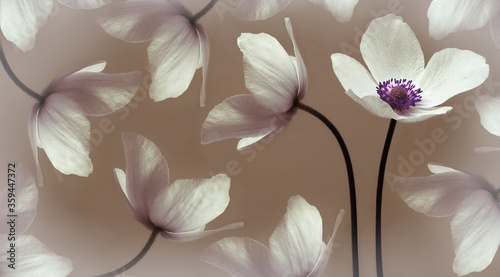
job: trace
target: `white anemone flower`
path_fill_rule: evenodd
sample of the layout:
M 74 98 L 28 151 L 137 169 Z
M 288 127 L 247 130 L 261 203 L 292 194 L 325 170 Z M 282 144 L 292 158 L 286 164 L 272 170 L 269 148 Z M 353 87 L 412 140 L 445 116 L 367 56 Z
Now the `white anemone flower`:
M 477 87 L 485 81 L 489 74 L 489 67 L 482 56 L 470 51 L 451 48 L 444 49 L 434 54 L 424 68 L 425 62 L 422 50 L 416 36 L 407 24 L 402 21 L 401 17 L 390 14 L 372 21 L 361 39 L 360 50 L 369 71 L 358 61 L 344 54 L 336 53 L 331 56 L 334 72 L 348 95 L 372 113 L 380 117 L 393 119 L 403 122 L 415 122 L 448 112 L 453 107 L 436 107 L 455 95 Z
M 440 39 L 451 33 L 456 32 L 476 29 L 481 28 L 489 22 L 491 35 L 496 46 L 500 48 L 500 2 L 497 0 L 433 0 L 430 5 L 427 15 L 429 20 L 429 34 L 435 39 Z
M 209 179 L 182 179 L 169 183 L 169 171 L 167 162 L 156 145 L 152 142 L 140 135 L 131 133 L 123 133 L 122 137 L 126 158 L 126 172 L 118 168 L 114 169 L 116 180 L 120 185 L 132 213 L 137 220 L 151 230 L 159 229 L 162 236 L 167 239 L 177 241 L 191 241 L 218 232 L 241 227 L 243 223 L 234 223 L 215 230 L 205 230 L 205 225 L 220 215 L 227 208 L 229 201 L 230 178 L 224 174 L 219 174 Z
M 21 50 L 25 52 L 31 50 L 35 46 L 36 35 L 38 31 L 46 22 L 49 16 L 55 7 L 54 0 L 0 0 L 0 27 L 6 39 L 12 42 Z M 110 2 L 112 0 L 58 0 L 58 2 L 69 7 L 77 9 L 93 9 L 98 8 Z
M 15 168 L 8 167 L 14 170 L 13 177 L 14 181 L 8 183 L 14 184 L 14 186 L 7 186 L 0 194 L 0 216 L 2 223 L 0 226 L 0 248 L 4 250 L 0 252 L 0 276 L 7 277 L 27 277 L 38 276 L 59 277 L 68 276 L 73 269 L 72 262 L 67 258 L 56 255 L 41 242 L 33 236 L 24 234 L 26 230 L 32 223 L 36 215 L 38 199 L 38 192 L 34 179 L 26 168 L 20 164 L 16 164 Z M 8 201 L 15 198 L 15 202 Z M 14 213 L 16 217 L 11 217 Z M 11 193 L 15 195 L 8 195 Z
M 291 0 L 242 0 L 234 10 L 233 13 L 234 16 L 248 21 L 263 20 L 270 18 L 287 7 Z M 336 19 L 340 22 L 346 22 L 350 20 L 352 16 L 354 8 L 358 2 L 358 0 L 308 0 L 311 2 L 331 12 Z
M 202 253 L 201 259 L 223 270 L 236 277 L 273 277 L 277 276 L 298 277 L 308 276 L 312 277 L 319 276 L 324 269 L 331 253 L 334 239 L 339 225 L 344 215 L 344 210 L 340 211 L 337 217 L 332 235 L 327 244 L 323 243 L 322 228 L 322 219 L 317 209 L 300 196 L 296 195 L 289 199 L 286 213 L 269 239 L 269 249 L 258 241 L 248 238 L 226 238 L 213 244 Z
M 176 0 L 128 0 L 128 1 L 113 3 L 97 10 L 95 14 L 97 21 L 106 32 L 112 36 L 127 42 L 142 42 L 151 41 L 147 50 L 152 78 L 152 82 L 149 92 L 150 96 L 155 102 L 162 101 L 168 98 L 176 98 L 183 94 L 189 86 L 197 69 L 202 67 L 203 81 L 200 94 L 200 105 L 204 107 L 206 95 L 205 88 L 206 74 L 209 58 L 209 41 L 205 29 L 198 23 L 192 21 L 192 13 Z
M 307 74 L 305 66 L 296 44 L 290 20 L 286 17 L 285 21 L 287 30 L 294 47 L 295 56 L 290 56 L 275 38 L 265 33 L 256 34 L 242 33 L 237 41 L 238 45 L 243 54 L 243 60 L 245 84 L 251 94 L 237 95 L 228 98 L 211 110 L 202 126 L 201 137 L 202 145 L 229 138 L 242 138 L 237 145 L 239 150 L 249 147 L 262 139 L 273 135 L 283 130 L 290 122 L 298 109 L 293 104 L 304 97 L 307 89 Z
M 140 82 L 141 72 L 133 72 L 117 74 L 100 73 L 105 68 L 106 62 L 97 62 L 86 67 L 63 74 L 54 79 L 42 93 L 42 100 L 33 107 L 30 114 L 28 124 L 29 137 L 37 166 L 39 182 L 42 182 L 40 166 L 38 160 L 38 148 L 42 148 L 54 167 L 63 174 L 74 174 L 80 176 L 87 176 L 92 172 L 93 168 L 89 155 L 90 147 L 90 123 L 86 116 L 100 116 L 110 114 L 128 104 L 138 89 Z
M 455 254 L 453 266 L 453 271 L 461 276 L 474 272 L 479 272 L 485 269 L 491 262 L 500 244 L 500 218 L 499 189 L 494 187 L 483 177 L 477 174 L 430 163 L 429 168 L 434 174 L 426 177 L 396 178 L 396 190 L 409 207 L 428 216 L 435 217 L 453 216 L 451 223 L 451 229 Z

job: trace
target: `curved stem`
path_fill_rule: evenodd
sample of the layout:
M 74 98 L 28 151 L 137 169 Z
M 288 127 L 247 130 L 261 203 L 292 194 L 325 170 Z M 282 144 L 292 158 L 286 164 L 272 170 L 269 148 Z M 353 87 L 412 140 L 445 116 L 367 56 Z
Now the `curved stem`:
M 160 233 L 161 229 L 157 228 L 155 228 L 151 234 L 146 244 L 136 257 L 135 257 L 129 262 L 123 266 L 111 272 L 95 276 L 96 277 L 110 277 L 115 276 L 124 272 L 130 269 L 131 268 L 142 259 L 149 250 L 150 249 L 159 233 Z
M 219 0 L 211 0 L 205 7 L 196 14 L 190 18 L 190 22 L 193 24 L 195 23 L 209 11 L 213 8 L 218 1 Z
M 41 95 L 37 93 L 32 90 L 19 80 L 19 79 L 12 70 L 6 59 L 1 43 L 0 44 L 0 59 L 3 66 L 5 70 L 14 83 L 22 90 L 30 96 L 37 100 L 37 101 L 41 103 L 44 101 L 44 97 Z
M 359 275 L 358 241 L 357 212 L 356 196 L 355 187 L 354 173 L 349 153 L 346 145 L 340 133 L 331 121 L 330 121 L 322 114 L 316 110 L 304 104 L 297 100 L 294 104 L 294 106 L 314 116 L 327 126 L 337 140 L 343 154 L 346 166 L 348 176 L 349 188 L 350 199 L 351 221 L 351 232 L 352 254 L 353 276 L 358 277 Z
M 391 119 L 387 133 L 385 142 L 380 162 L 378 177 L 376 197 L 376 259 L 377 277 L 383 277 L 382 249 L 381 240 L 381 226 L 382 204 L 382 198 L 385 169 L 389 150 L 396 125 L 397 121 L 393 119 Z

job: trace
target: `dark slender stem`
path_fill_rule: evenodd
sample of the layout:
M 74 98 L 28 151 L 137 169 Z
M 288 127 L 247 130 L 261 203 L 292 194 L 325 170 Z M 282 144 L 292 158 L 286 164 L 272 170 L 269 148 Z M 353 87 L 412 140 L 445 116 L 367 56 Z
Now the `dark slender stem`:
M 5 70 L 14 83 L 22 90 L 30 96 L 37 100 L 39 103 L 43 102 L 44 98 L 44 97 L 37 93 L 32 90 L 19 80 L 19 79 L 12 70 L 6 59 L 1 43 L 0 44 L 0 59 L 3 66 Z
M 209 11 L 213 8 L 218 1 L 219 0 L 211 0 L 205 7 L 196 14 L 195 15 L 191 17 L 190 21 L 193 25 L 195 23 Z
M 382 199 L 385 169 L 389 151 L 392 139 L 396 125 L 397 121 L 393 119 L 391 119 L 388 130 L 380 162 L 378 177 L 376 197 L 376 259 L 377 277 L 383 277 L 382 249 L 381 236 L 381 226 L 382 204 Z
M 337 140 L 343 154 L 346 166 L 348 176 L 349 188 L 350 199 L 351 221 L 351 232 L 353 277 L 359 277 L 359 269 L 358 246 L 358 238 L 357 215 L 357 210 L 356 197 L 355 186 L 354 173 L 348 149 L 340 133 L 331 121 L 330 121 L 322 114 L 316 110 L 304 104 L 299 101 L 295 101 L 294 106 L 314 116 L 327 126 Z
M 110 277 L 115 276 L 124 272 L 128 270 L 141 260 L 150 249 L 159 233 L 160 233 L 161 229 L 157 228 L 155 228 L 151 234 L 146 244 L 143 248 L 138 255 L 129 262 L 123 266 L 111 272 L 100 275 L 94 276 L 97 277 Z

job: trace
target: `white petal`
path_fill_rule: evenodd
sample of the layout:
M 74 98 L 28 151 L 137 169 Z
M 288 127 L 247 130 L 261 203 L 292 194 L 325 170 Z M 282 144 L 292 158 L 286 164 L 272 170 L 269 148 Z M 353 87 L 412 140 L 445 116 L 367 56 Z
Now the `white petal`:
M 78 9 L 96 9 L 101 7 L 107 4 L 111 3 L 112 0 L 58 0 L 58 2 L 71 8 Z
M 241 228 L 244 226 L 243 222 L 238 222 L 229 224 L 220 228 L 208 230 L 204 230 L 204 227 L 195 230 L 183 232 L 170 232 L 164 231 L 160 233 L 165 239 L 172 240 L 178 242 L 186 242 L 195 240 L 211 235 L 219 233 L 225 231 Z
M 354 8 L 358 2 L 358 0 L 308 0 L 311 2 L 331 12 L 336 19 L 340 22 L 346 22 L 350 20 L 352 16 Z
M 38 31 L 45 23 L 53 8 L 53 0 L 18 0 L 14 1 L 0 1 L 0 26 L 6 39 L 14 43 L 17 47 L 23 51 L 29 51 L 34 47 L 36 35 Z
M 267 133 L 265 133 L 261 135 L 253 137 L 249 137 L 240 139 L 237 146 L 237 149 L 240 151 L 252 146 L 253 145 L 263 139 L 269 136 L 270 135 L 274 134 L 275 130 L 272 130 Z
M 492 134 L 497 135 L 495 136 L 500 136 L 500 97 L 489 97 L 482 99 L 478 99 L 476 102 L 476 108 L 479 115 L 481 123 L 486 130 Z
M 227 272 L 235 277 L 274 277 L 276 276 L 270 263 L 269 249 L 258 241 L 248 238 L 238 238 L 232 237 L 230 238 L 226 238 L 211 244 L 210 247 L 205 250 L 200 257 L 202 261 L 209 263 Z
M 299 81 L 296 68 L 291 58 L 277 40 L 273 37 L 264 33 L 256 34 L 242 33 L 237 41 L 243 56 L 245 79 L 245 84 L 247 88 L 256 98 L 259 103 L 278 113 L 283 113 L 287 111 L 292 107 L 293 103 L 296 98 L 299 87 Z
M 478 190 L 491 186 L 484 178 L 478 175 L 472 175 L 456 171 L 448 171 L 448 172 L 430 175 L 431 176 L 404 178 L 399 177 L 395 178 L 395 187 L 400 197 L 405 201 L 408 206 L 418 212 L 426 214 L 427 216 L 438 217 L 453 215 L 457 210 L 458 205 L 463 201 L 465 197 Z
M 460 172 L 459 170 L 443 165 L 439 164 L 431 163 L 428 164 L 428 169 L 433 173 L 435 174 L 442 173 L 452 172 L 457 173 L 455 172 Z
M 254 95 L 236 95 L 226 99 L 220 104 L 214 107 L 210 112 L 202 126 L 201 137 L 201 143 L 205 144 L 229 138 L 263 137 L 282 126 L 287 126 L 292 116 L 285 115 L 278 116 L 255 101 Z M 245 142 L 245 147 L 249 144 Z M 257 142 L 253 139 L 252 143 Z
M 203 230 L 205 225 L 220 215 L 226 208 L 229 203 L 229 198 L 230 178 L 223 174 L 219 174 L 209 179 L 191 179 L 177 180 L 167 187 L 163 189 L 157 194 L 151 207 L 150 218 L 153 223 L 167 232 L 176 233 Z
M 474 147 L 474 152 L 480 154 L 478 153 L 482 153 L 495 152 L 500 151 L 500 148 L 496 147 L 476 147 L 475 149 Z
M 302 197 L 297 195 L 290 198 L 288 202 L 287 212 L 271 236 L 270 240 L 270 245 L 271 261 L 278 273 L 278 276 L 308 276 L 312 271 L 320 257 L 321 253 L 325 250 L 326 246 L 322 240 L 322 219 L 317 209 L 313 206 L 307 203 Z
M 67 258 L 58 256 L 37 239 L 30 235 L 19 235 L 17 239 L 15 251 L 16 251 L 15 269 L 8 267 L 10 263 L 9 259 L 10 257 L 8 252 L 11 242 L 3 238 L 0 239 L 0 247 L 7 250 L 0 252 L 0 276 L 5 277 L 32 277 L 36 276 L 51 277 L 61 277 L 68 276 L 73 269 L 72 262 Z
M 101 8 L 95 12 L 96 20 L 106 32 L 112 36 L 128 42 L 144 42 L 152 39 L 157 29 L 167 21 L 171 16 L 179 15 L 190 16 L 190 14 L 181 4 L 176 1 L 150 0 L 145 0 L 141 1 L 135 0 L 112 3 Z
M 38 130 L 38 117 L 40 104 L 35 104 L 31 110 L 29 115 L 28 122 L 28 134 L 32 150 L 34 157 L 35 164 L 37 177 L 37 181 L 39 186 L 43 186 L 43 178 L 41 169 L 38 158 L 38 149 L 39 145 Z
M 121 169 L 115 168 L 114 171 L 115 179 L 120 186 L 121 189 L 125 197 L 126 202 L 127 206 L 134 217 L 135 219 L 144 225 L 148 228 L 152 229 L 154 227 L 151 223 L 147 214 L 141 212 L 141 210 L 134 207 L 131 202 L 131 196 L 128 195 L 127 187 L 126 176 L 125 172 Z
M 204 107 L 206 103 L 206 86 L 207 72 L 209 60 L 210 50 L 210 46 L 208 36 L 206 32 L 200 24 L 196 24 L 197 28 L 196 30 L 198 34 L 200 41 L 200 63 L 198 69 L 201 65 L 202 69 L 202 73 L 203 77 L 202 85 L 200 93 L 200 107 Z
M 233 16 L 246 20 L 251 21 L 268 19 L 285 8 L 289 4 L 291 0 L 242 0 L 234 10 L 233 12 Z
M 403 122 L 407 123 L 412 122 L 417 122 L 422 121 L 435 116 L 445 114 L 451 110 L 452 110 L 452 107 L 448 106 L 440 107 L 422 107 L 418 105 L 418 102 L 416 107 L 410 107 L 407 114 L 402 115 L 402 117 L 396 120 L 400 121 L 398 122 Z
M 90 124 L 85 116 L 81 107 L 64 94 L 54 93 L 47 98 L 40 109 L 37 120 L 39 144 L 45 151 L 53 166 L 63 174 L 73 174 L 87 177 L 92 171 L 93 167 L 89 157 L 90 141 Z
M 157 31 L 148 48 L 148 57 L 151 68 L 152 78 L 152 83 L 150 89 L 150 97 L 156 102 L 164 100 L 168 98 L 176 98 L 186 91 L 191 82 L 195 72 L 200 65 L 201 49 L 200 39 L 197 31 L 191 24 L 188 19 L 182 16 L 176 16 L 168 19 Z
M 360 50 L 364 60 L 376 82 L 386 81 L 392 78 L 414 80 L 420 75 L 424 68 L 424 57 L 419 43 L 414 33 L 408 25 L 402 21 L 401 17 L 390 14 L 372 21 L 361 39 Z
M 430 107 L 439 105 L 456 95 L 474 88 L 480 85 L 485 81 L 489 74 L 489 65 L 485 63 L 485 58 L 471 51 L 451 48 L 447 48 L 436 53 L 432 56 L 419 80 L 415 82 L 416 86 L 422 89 L 422 100 L 419 104 Z
M 392 107 L 389 104 L 382 100 L 381 100 L 379 96 L 375 96 L 369 95 L 361 98 L 355 94 L 350 90 L 346 90 L 346 94 L 370 112 L 375 115 L 384 118 L 392 118 L 398 120 L 404 118 L 393 111 Z
M 27 168 L 20 164 L 16 164 L 15 167 L 7 166 L 13 171 L 8 171 L 8 181 L 4 190 L 0 194 L 0 218 L 4 224 L 0 225 L 0 234 L 4 235 L 10 233 L 11 227 L 9 222 L 14 221 L 13 227 L 15 228 L 15 234 L 23 234 L 33 221 L 37 211 L 38 195 L 38 191 L 33 177 Z M 15 215 L 15 217 L 10 217 L 10 215 Z M 12 187 L 8 185 L 12 183 Z
M 490 22 L 490 29 L 491 35 L 497 48 L 500 48 L 500 11 L 498 11 L 492 18 Z
M 298 81 L 298 91 L 297 95 L 298 99 L 302 99 L 304 97 L 307 90 L 308 77 L 305 65 L 301 55 L 294 36 L 291 22 L 289 18 L 285 18 L 285 23 L 288 34 L 293 44 L 295 57 L 295 62 L 294 64 L 296 69 Z
M 455 251 L 455 258 L 453 266 L 453 271 L 461 276 L 474 272 L 479 272 L 486 268 L 491 262 L 500 244 L 500 207 L 497 200 L 495 200 L 491 193 L 485 190 L 479 190 L 469 195 L 459 206 L 451 224 L 452 233 Z
M 494 0 L 476 0 L 472 1 L 468 0 L 433 0 L 430 5 L 428 11 L 427 16 L 429 19 L 429 35 L 435 39 L 440 39 L 453 32 L 462 31 L 480 28 L 485 25 L 487 21 L 491 18 L 498 7 L 498 1 Z
M 372 76 L 364 66 L 356 60 L 346 55 L 340 53 L 336 53 L 331 55 L 332 64 L 333 70 L 343 87 L 346 91 L 349 90 L 360 98 L 371 95 L 372 96 L 378 96 L 377 91 L 377 84 Z
M 138 134 L 130 133 L 122 133 L 122 139 L 124 147 L 126 159 L 126 188 L 124 192 L 134 209 L 136 218 L 140 218 L 142 223 L 145 219 L 149 219 L 150 211 L 152 205 L 159 192 L 169 185 L 169 171 L 166 159 L 164 158 L 159 149 L 153 142 Z M 123 191 L 123 180 L 118 179 Z

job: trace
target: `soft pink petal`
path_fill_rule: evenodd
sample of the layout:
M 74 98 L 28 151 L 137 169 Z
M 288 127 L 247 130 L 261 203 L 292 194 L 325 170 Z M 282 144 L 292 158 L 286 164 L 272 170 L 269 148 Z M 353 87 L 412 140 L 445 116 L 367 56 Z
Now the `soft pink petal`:
M 490 29 L 491 35 L 497 48 L 500 48 L 500 8 L 495 15 L 494 15 L 490 21 Z
M 58 2 L 71 8 L 78 9 L 96 9 L 101 7 L 112 2 L 112 0 L 57 0 Z
M 96 20 L 106 32 L 114 37 L 119 38 L 128 42 L 144 42 L 152 39 L 158 28 L 166 22 L 171 16 L 179 15 L 190 16 L 190 13 L 181 4 L 174 0 L 128 0 L 128 1 L 112 3 L 101 8 L 95 12 Z
M 90 124 L 84 114 L 83 109 L 69 97 L 59 93 L 54 93 L 47 98 L 40 109 L 37 120 L 39 146 L 44 149 L 53 166 L 63 174 L 73 174 L 81 176 L 88 176 L 92 171 L 93 167 L 89 157 L 90 141 Z
M 235 277 L 274 277 L 276 276 L 270 263 L 269 249 L 258 241 L 248 238 L 238 238 L 233 237 L 229 238 L 226 238 L 212 244 L 203 252 L 200 258 L 203 261 L 213 265 L 227 272 Z
M 57 255 L 53 252 L 41 242 L 33 236 L 29 235 L 19 235 L 16 239 L 16 254 L 15 269 L 8 267 L 10 262 L 8 259 L 10 254 L 6 251 L 10 249 L 10 242 L 5 238 L 0 238 L 0 247 L 5 250 L 0 252 L 0 276 L 5 277 L 36 277 L 40 276 L 47 277 L 61 277 L 68 276 L 73 269 L 72 262 L 67 258 Z
M 457 209 L 456 215 L 452 218 L 451 227 L 455 251 L 455 258 L 453 266 L 454 272 L 461 276 L 474 272 L 479 272 L 486 268 L 491 262 L 500 244 L 500 207 L 498 202 L 491 193 L 485 190 L 478 190 L 467 196 Z
M 489 132 L 497 136 L 500 136 L 500 97 L 492 97 L 488 96 L 487 98 L 481 99 L 476 100 L 476 108 L 478 113 L 480 117 L 480 121 L 483 127 Z
M 168 98 L 176 98 L 186 91 L 191 82 L 195 72 L 200 65 L 201 55 L 201 44 L 197 29 L 192 26 L 188 19 L 182 16 L 175 16 L 168 19 L 157 31 L 148 48 L 148 57 L 151 68 L 152 78 L 152 83 L 150 89 L 150 97 L 156 102 L 164 100 Z
M 346 22 L 350 20 L 352 16 L 354 8 L 358 2 L 358 0 L 308 0 L 311 2 L 331 12 L 334 16 L 339 22 Z
M 285 8 L 289 4 L 291 0 L 242 0 L 238 5 L 233 11 L 233 16 L 237 17 L 241 19 L 251 21 L 268 19 Z
M 390 14 L 372 21 L 361 39 L 360 50 L 364 60 L 374 78 L 377 83 L 389 80 L 390 78 L 415 80 L 420 75 L 424 68 L 424 56 L 418 40 L 408 24 L 402 21 L 401 17 Z
M 485 63 L 485 58 L 471 51 L 452 48 L 447 48 L 436 53 L 432 56 L 420 78 L 415 83 L 418 87 L 422 89 L 422 100 L 419 104 L 423 106 L 431 107 L 439 105 L 456 95 L 474 88 L 482 84 L 488 78 L 489 72 L 489 65 Z
M 499 2 L 495 0 L 433 0 L 430 5 L 428 11 L 427 16 L 429 20 L 429 35 L 436 39 L 440 39 L 453 32 L 462 31 L 480 28 L 486 24 L 492 17 L 499 6 Z
M 287 111 L 291 108 L 299 90 L 299 79 L 297 75 L 297 71 L 293 61 L 285 50 L 275 38 L 265 33 L 256 34 L 242 33 L 237 41 L 239 47 L 243 54 L 243 59 L 245 78 L 245 84 L 248 90 L 256 97 L 256 101 L 269 109 L 278 113 L 283 113 Z
M 302 99 L 304 97 L 307 90 L 308 77 L 305 65 L 301 55 L 294 36 L 291 22 L 289 18 L 285 18 L 285 23 L 288 34 L 293 44 L 294 49 L 295 59 L 293 59 L 296 70 L 298 80 L 298 84 L 297 95 L 298 99 Z
M 200 107 L 204 107 L 206 103 L 206 86 L 207 72 L 209 60 L 210 52 L 210 46 L 208 36 L 204 28 L 200 24 L 196 24 L 197 28 L 196 30 L 198 34 L 200 41 L 200 51 L 201 49 L 200 58 L 200 63 L 198 67 L 202 66 L 202 72 L 203 78 L 202 85 L 200 93 Z
M 377 91 L 377 84 L 368 70 L 360 63 L 356 60 L 344 54 L 336 53 L 331 55 L 332 64 L 333 70 L 335 74 L 339 80 L 341 84 L 346 91 L 350 90 L 356 95 L 360 98 L 367 96 L 378 96 Z
M 186 242 L 196 240 L 208 236 L 222 232 L 236 229 L 241 228 L 244 226 L 243 222 L 238 222 L 229 224 L 220 228 L 208 230 L 204 230 L 204 227 L 195 230 L 183 232 L 170 232 L 164 231 L 160 233 L 165 239 L 171 240 L 179 242 Z
M 48 17 L 54 8 L 53 0 L 4 0 L 0 2 L 0 27 L 6 39 L 12 42 L 20 49 L 25 52 L 30 50 L 34 47 L 36 34 L 41 27 L 45 24 Z

